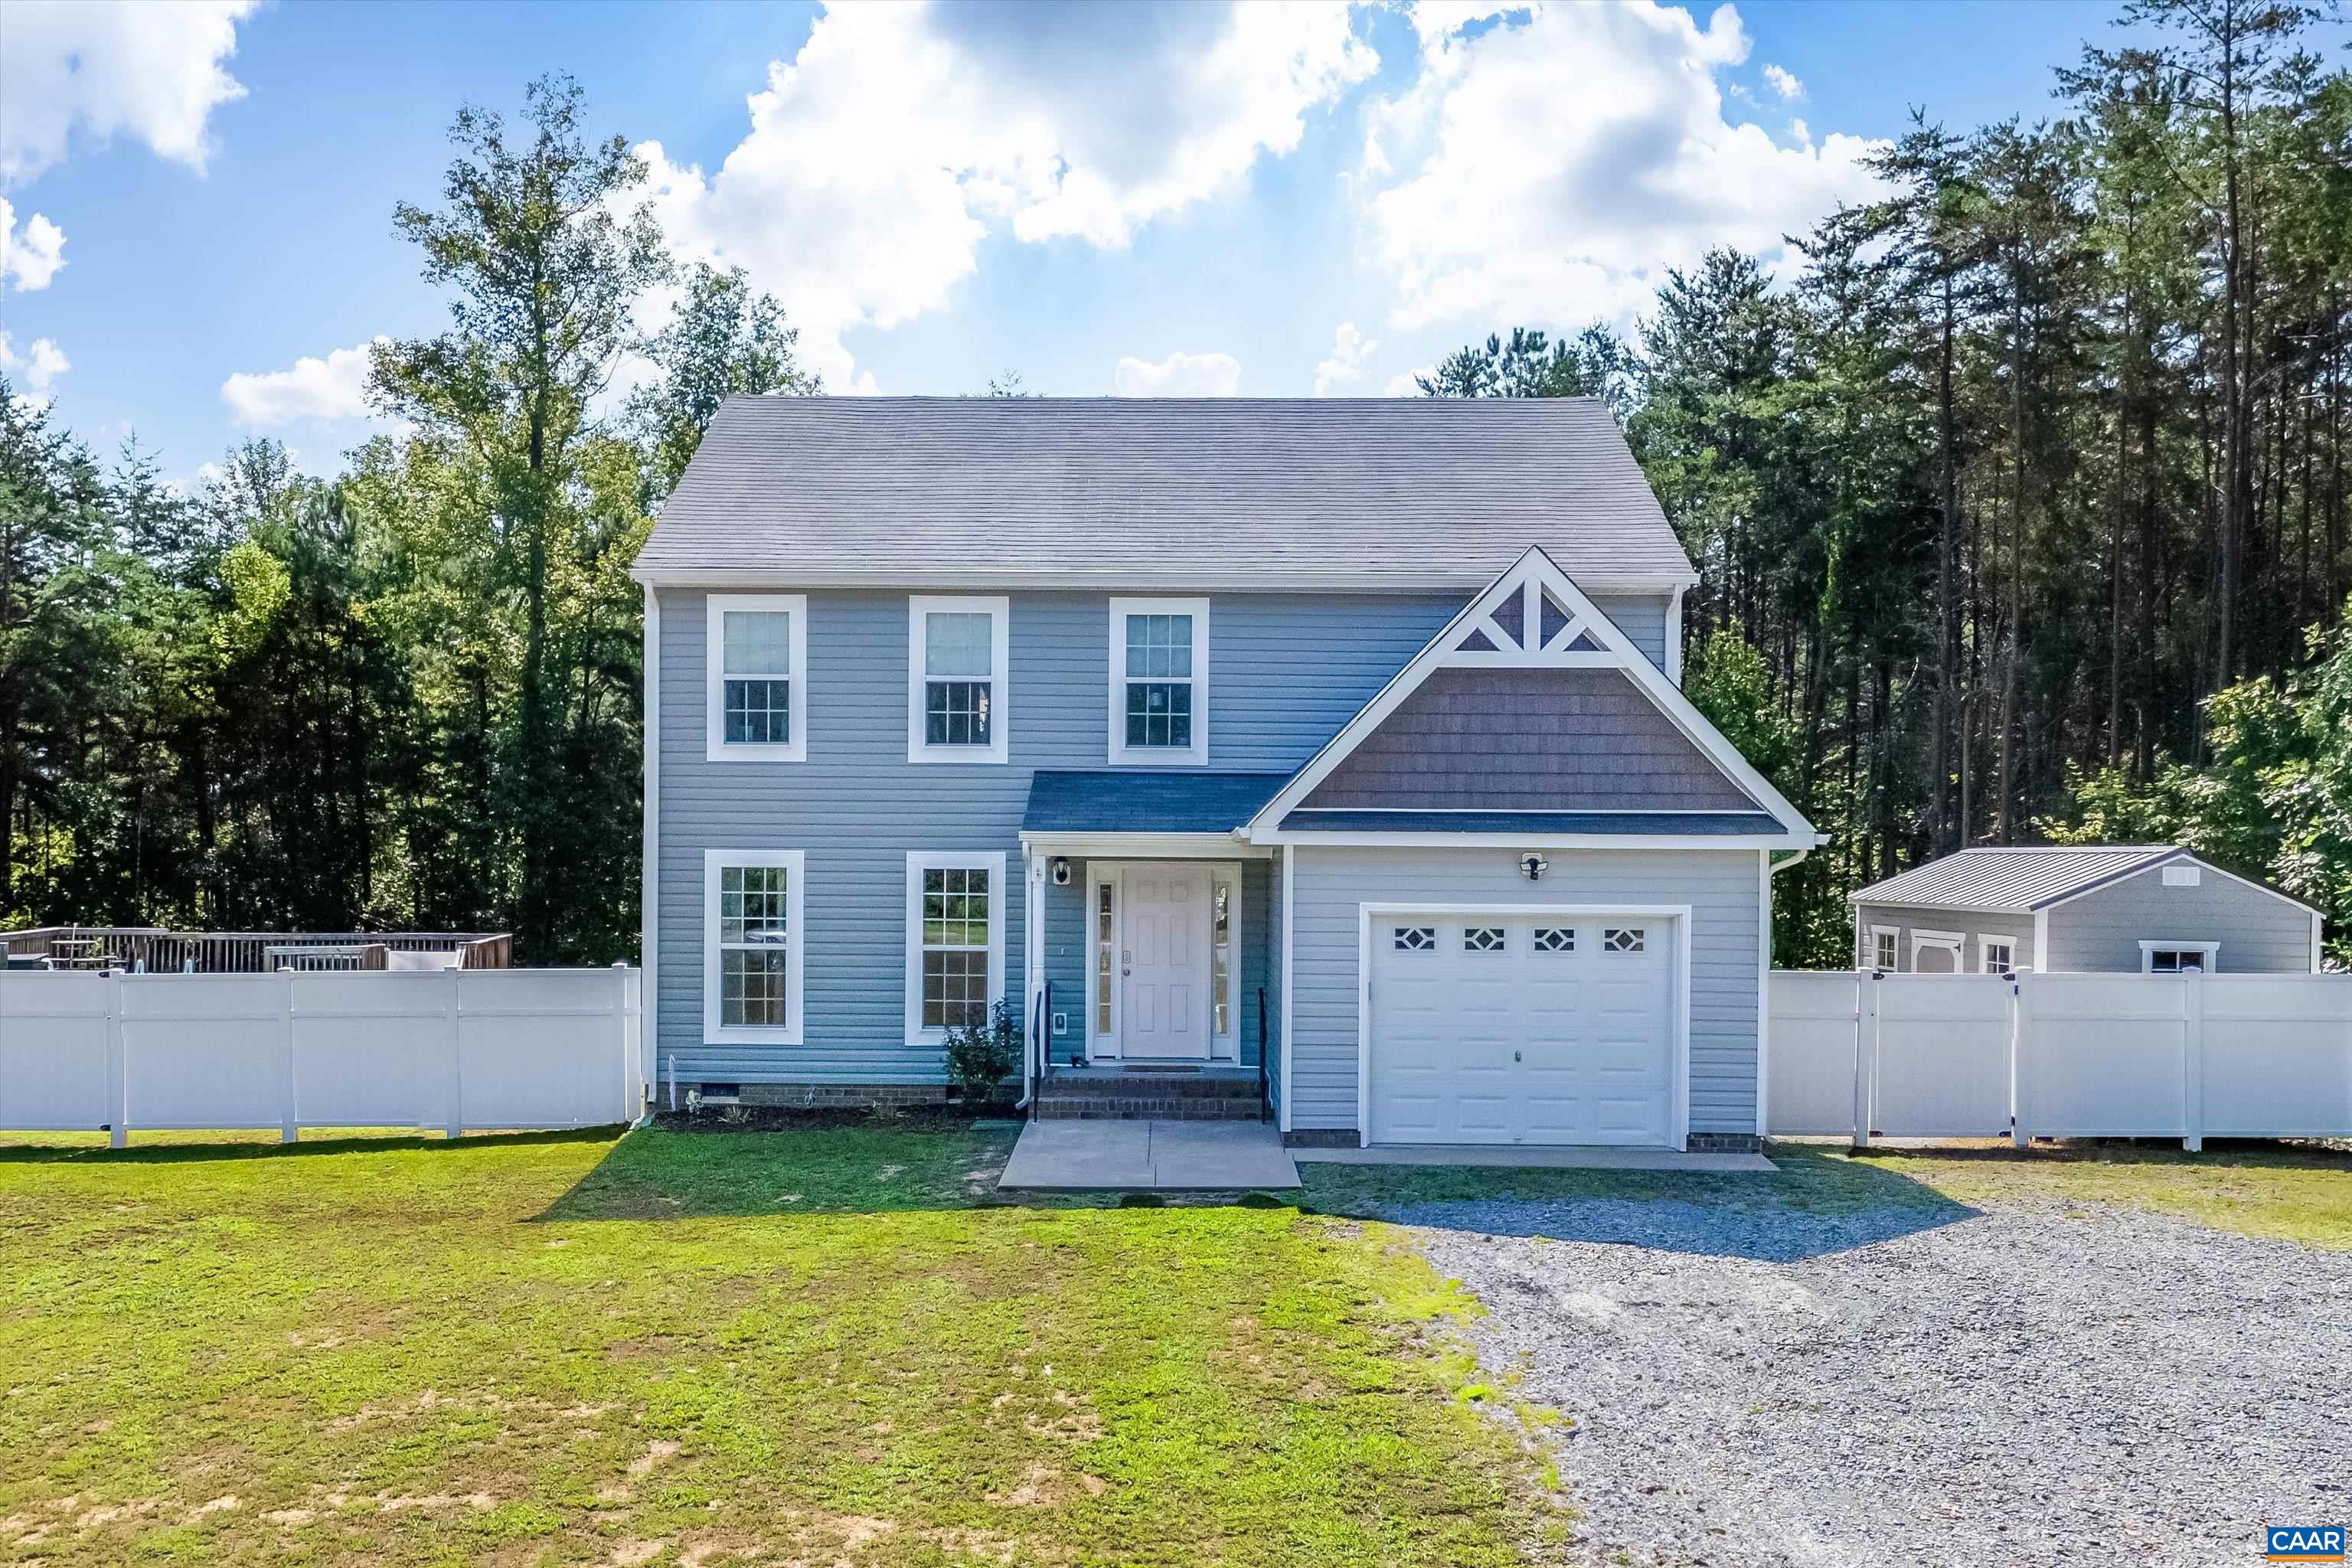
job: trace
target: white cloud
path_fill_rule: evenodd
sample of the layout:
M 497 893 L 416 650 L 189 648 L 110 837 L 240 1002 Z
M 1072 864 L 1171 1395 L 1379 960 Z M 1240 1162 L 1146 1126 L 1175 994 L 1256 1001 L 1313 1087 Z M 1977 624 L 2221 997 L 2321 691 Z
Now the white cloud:
M 78 130 L 100 143 L 120 133 L 139 139 L 159 155 L 203 171 L 210 152 L 205 128 L 212 110 L 244 96 L 245 89 L 223 67 L 236 50 L 236 25 L 255 9 L 258 0 L 183 0 L 172 5 L 134 5 L 114 0 L 9 0 L 5 12 L 6 47 L 0 49 L 0 181 L 27 180 L 66 156 L 71 133 Z
M 0 288 L 12 287 L 20 291 L 35 291 L 47 288 L 58 271 L 66 265 L 60 253 L 67 238 L 61 230 L 43 214 L 32 214 L 18 229 L 13 205 L 5 198 L 0 198 Z
M 1801 81 L 1790 72 L 1777 64 L 1768 63 L 1762 67 L 1762 73 L 1767 82 L 1780 98 L 1786 100 L 1797 100 L 1805 97 L 1805 89 Z
M 302 356 L 289 369 L 263 373 L 239 372 L 229 376 L 221 385 L 220 395 L 239 424 L 257 428 L 278 427 L 308 420 L 361 419 L 372 416 L 364 395 L 372 345 L 365 343 L 333 351 L 323 358 Z
M 1219 352 L 1192 355 L 1179 352 L 1154 364 L 1130 355 L 1118 360 L 1114 374 L 1115 395 L 1125 397 L 1223 397 L 1237 395 L 1242 365 L 1233 355 Z
M 659 142 L 642 143 L 658 217 L 681 254 L 746 267 L 757 287 L 775 292 L 802 330 L 803 357 L 836 389 L 856 390 L 843 333 L 861 326 L 888 328 L 947 306 L 952 287 L 975 270 L 977 247 L 993 231 L 1030 243 L 1071 238 L 1108 249 L 1127 246 L 1140 227 L 1207 199 L 1243 177 L 1260 156 L 1295 150 L 1310 114 L 1372 74 L 1379 59 L 1354 33 L 1345 4 L 1041 7 L 1006 2 L 840 8 L 820 16 L 793 60 L 771 64 L 766 89 L 750 98 L 751 131 L 714 174 L 672 164 Z
M 1405 397 L 1423 395 L 1417 378 L 1434 375 L 1434 367 L 1424 366 L 1392 376 L 1384 388 L 1384 395 L 1391 397 Z
M 72 368 L 69 360 L 50 338 L 37 339 L 22 357 L 14 351 L 9 334 L 0 329 L 0 374 L 5 374 L 16 389 L 16 402 L 21 406 L 42 407 L 53 399 L 55 382 Z
M 1769 253 L 1843 202 L 1868 199 L 1881 189 L 1861 163 L 1880 143 L 1835 133 L 1817 146 L 1801 132 L 1785 145 L 1757 125 L 1728 122 L 1717 74 L 1746 60 L 1751 44 L 1734 8 L 1720 6 L 1702 30 L 1688 12 L 1642 0 L 1555 5 L 1457 5 L 1437 21 L 1422 19 L 1424 46 L 1419 79 L 1398 97 L 1369 107 L 1362 183 L 1367 248 L 1398 285 L 1391 320 L 1403 329 L 1448 321 L 1580 326 L 1594 319 L 1620 320 L 1648 306 L 1666 267 L 1689 265 L 1709 246 L 1726 245 Z M 1478 13 L 1501 19 L 1472 37 L 1460 28 Z
M 1337 387 L 1361 380 L 1367 373 L 1367 361 L 1378 345 L 1376 342 L 1365 340 L 1355 324 L 1351 321 L 1342 323 L 1336 329 L 1333 354 L 1316 365 L 1315 395 L 1329 395 Z

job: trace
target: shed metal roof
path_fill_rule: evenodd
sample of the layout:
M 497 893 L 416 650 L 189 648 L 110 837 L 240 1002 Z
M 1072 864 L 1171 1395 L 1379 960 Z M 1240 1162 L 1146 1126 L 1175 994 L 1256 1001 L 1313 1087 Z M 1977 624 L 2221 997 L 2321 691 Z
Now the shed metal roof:
M 2114 880 L 2189 854 L 2175 846 L 2088 846 L 2081 847 L 1975 847 L 1959 850 L 1851 893 L 1850 901 L 1934 908 L 2026 911 L 2039 910 L 2105 882 Z
M 1120 399 L 741 396 L 725 400 L 635 563 L 636 575 L 650 582 L 909 583 L 929 573 L 961 584 L 1160 584 L 1238 591 L 1327 584 L 1372 592 L 1481 587 L 1536 543 L 1590 591 L 1664 590 L 1697 578 L 1610 413 L 1593 399 Z

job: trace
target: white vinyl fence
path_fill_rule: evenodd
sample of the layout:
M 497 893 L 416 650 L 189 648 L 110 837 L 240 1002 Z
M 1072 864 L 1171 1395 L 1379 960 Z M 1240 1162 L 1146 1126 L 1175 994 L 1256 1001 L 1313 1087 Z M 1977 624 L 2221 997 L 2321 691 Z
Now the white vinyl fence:
M 2024 973 L 2015 976 L 1776 972 L 1772 974 L 1767 1126 L 1774 1135 L 1849 1135 L 1861 1146 L 1872 1137 L 2012 1137 L 2021 1147 L 2034 1137 L 2116 1136 L 2180 1138 L 2193 1150 L 2207 1137 L 2352 1137 L 2352 976 L 2335 974 L 2202 975 Z
M 631 1121 L 643 1112 L 646 1091 L 639 970 L 619 964 L 605 970 L 467 970 L 199 974 L 0 971 L 0 1131 L 110 1129 L 118 1147 L 131 1131 L 275 1128 L 290 1142 L 303 1127 L 406 1126 L 446 1131 L 583 1127 Z

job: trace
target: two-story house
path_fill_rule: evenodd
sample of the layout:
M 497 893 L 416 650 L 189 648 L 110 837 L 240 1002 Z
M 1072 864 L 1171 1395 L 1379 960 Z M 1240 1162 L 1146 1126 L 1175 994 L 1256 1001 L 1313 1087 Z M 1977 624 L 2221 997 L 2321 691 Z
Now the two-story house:
M 1680 599 L 1696 577 L 1608 412 L 1589 401 L 732 398 L 720 410 L 634 568 L 646 593 L 645 954 L 660 1084 L 779 1105 L 939 1098 L 945 1028 L 1005 998 L 1031 1030 L 1024 1096 L 1043 1110 L 1081 1079 L 1173 1095 L 1211 1083 L 1255 1112 L 1261 1084 L 1292 1142 L 1748 1146 L 1762 1127 L 1772 867 L 1819 842 L 1811 827 L 1682 696 Z

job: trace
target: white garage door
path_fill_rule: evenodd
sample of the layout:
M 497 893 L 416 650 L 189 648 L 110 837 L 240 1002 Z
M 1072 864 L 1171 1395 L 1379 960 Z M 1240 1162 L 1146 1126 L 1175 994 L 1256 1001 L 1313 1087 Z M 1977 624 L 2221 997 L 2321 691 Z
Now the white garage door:
M 1370 1134 L 1373 1143 L 1664 1145 L 1672 1123 L 1676 921 L 1645 916 L 1470 916 L 1433 913 L 1375 915 L 1370 931 Z

